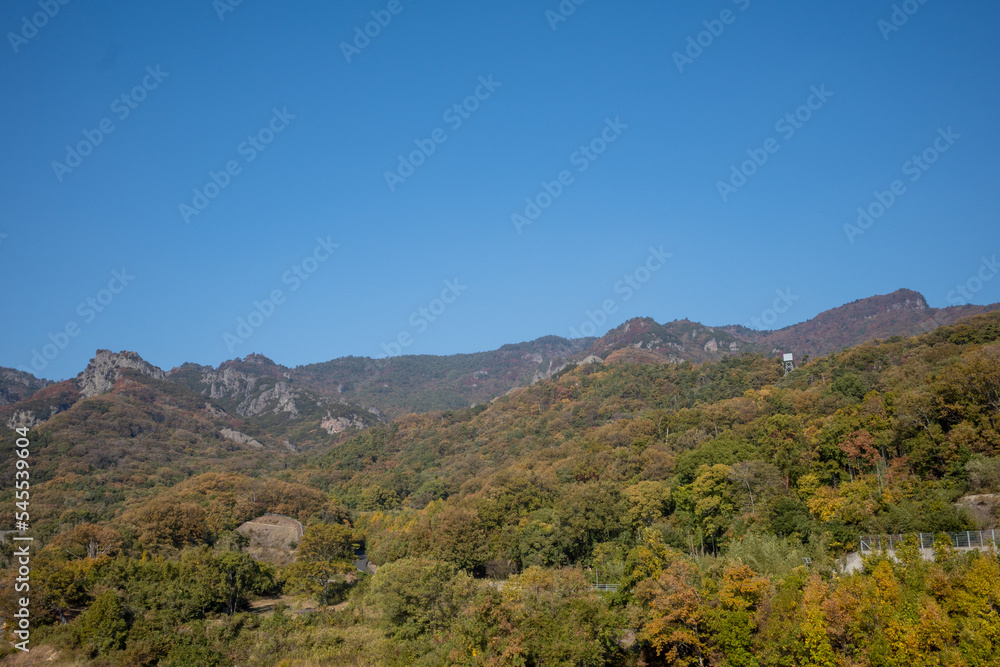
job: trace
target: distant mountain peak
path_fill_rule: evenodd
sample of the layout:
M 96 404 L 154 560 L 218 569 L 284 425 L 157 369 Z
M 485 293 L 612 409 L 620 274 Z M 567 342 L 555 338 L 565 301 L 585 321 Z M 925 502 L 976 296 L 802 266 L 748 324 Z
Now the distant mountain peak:
M 249 353 L 243 360 L 244 363 L 255 364 L 265 366 L 277 366 L 278 364 L 264 355 L 257 353 Z
M 884 295 L 877 295 L 857 300 L 836 308 L 824 312 L 849 312 L 857 310 L 888 312 L 903 310 L 922 311 L 931 308 L 922 294 L 913 290 L 903 288 Z
M 31 374 L 18 370 L 0 367 L 0 406 L 12 404 L 25 399 L 52 383 L 48 380 L 38 378 Z
M 267 356 L 257 353 L 251 353 L 243 357 L 225 361 L 220 364 L 216 370 L 223 371 L 230 369 L 237 370 L 243 372 L 274 377 L 287 377 L 287 368 L 275 362 Z
M 165 379 L 166 375 L 162 370 L 144 361 L 138 353 L 130 351 L 122 351 L 117 353 L 103 349 L 97 352 L 84 371 L 77 376 L 77 383 L 80 388 L 81 395 L 85 398 L 108 391 L 114 387 L 121 374 L 122 369 L 131 369 L 155 379 Z

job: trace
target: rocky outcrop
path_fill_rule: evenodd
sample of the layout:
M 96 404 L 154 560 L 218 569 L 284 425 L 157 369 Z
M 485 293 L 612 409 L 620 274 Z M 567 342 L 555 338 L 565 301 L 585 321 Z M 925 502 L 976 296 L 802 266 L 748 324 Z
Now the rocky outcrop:
M 550 360 L 547 370 L 536 370 L 532 377 L 531 384 L 533 384 L 550 378 L 567 367 L 567 363 L 556 364 L 555 360 Z M 514 387 L 506 393 L 510 393 L 518 387 Z
M 130 369 L 156 379 L 165 379 L 166 375 L 162 370 L 146 362 L 135 352 L 125 351 L 114 353 L 108 350 L 98 350 L 94 359 L 90 362 L 85 370 L 77 376 L 77 383 L 84 399 L 111 390 L 119 379 L 123 369 Z
M 605 363 L 601 357 L 594 355 L 588 355 L 577 361 L 566 362 L 557 364 L 555 360 L 550 360 L 546 370 L 539 370 L 535 372 L 531 381 L 531 385 L 551 378 L 572 365 L 581 366 L 598 363 Z M 508 391 L 505 395 L 510 394 L 516 387 Z
M 259 378 L 255 376 L 244 373 L 232 368 L 220 368 L 219 370 L 203 373 L 201 381 L 208 386 L 207 392 L 210 398 L 217 399 L 250 394 L 254 389 Z
M 273 405 L 272 412 L 287 412 L 291 418 L 298 417 L 299 412 L 295 403 L 298 393 L 286 383 L 278 382 L 272 388 L 262 391 L 255 396 L 248 396 L 236 410 L 243 416 L 260 414 Z
M 244 398 L 235 410 L 242 416 L 251 416 L 261 414 L 269 409 L 273 412 L 286 412 L 293 418 L 298 416 L 299 412 L 295 402 L 299 393 L 286 382 L 277 382 L 270 388 L 258 390 L 260 385 L 271 381 L 270 378 L 263 378 L 229 367 L 223 367 L 218 370 L 205 372 L 200 380 L 208 387 L 203 392 L 213 399 Z
M 6 423 L 7 429 L 26 428 L 33 428 L 39 421 L 33 411 L 29 410 L 16 410 Z
M 51 383 L 47 380 L 40 379 L 28 373 L 8 368 L 0 368 L 0 406 L 9 405 L 28 398 Z
M 220 432 L 223 438 L 235 443 L 251 447 L 257 449 L 263 449 L 264 445 L 258 441 L 238 431 L 224 427 Z
M 334 417 L 328 413 L 326 418 L 322 420 L 321 427 L 326 430 L 328 434 L 333 435 L 341 433 L 349 428 L 365 429 L 366 425 L 362 419 L 358 415 L 354 414 L 346 416 Z

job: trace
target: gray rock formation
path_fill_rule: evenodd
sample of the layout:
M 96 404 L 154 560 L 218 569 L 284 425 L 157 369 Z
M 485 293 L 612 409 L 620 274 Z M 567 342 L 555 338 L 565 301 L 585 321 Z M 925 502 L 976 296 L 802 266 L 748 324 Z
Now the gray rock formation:
M 32 428 L 39 422 L 33 411 L 27 410 L 16 410 L 6 424 L 8 429 L 25 428 Z
M 263 449 L 264 445 L 258 441 L 238 431 L 224 427 L 220 432 L 223 438 L 235 443 L 252 447 L 256 449 Z
M 259 391 L 262 378 L 227 367 L 218 370 L 205 372 L 200 381 L 209 387 L 205 392 L 213 399 L 234 398 L 243 398 L 236 410 L 241 416 L 251 416 L 260 414 L 270 408 L 272 412 L 287 412 L 292 419 L 300 415 L 295 402 L 300 393 L 285 382 L 277 382 L 273 387 Z
M 136 352 L 126 351 L 115 353 L 108 350 L 98 350 L 94 359 L 90 362 L 85 370 L 76 377 L 82 396 L 86 398 L 111 390 L 121 375 L 122 369 L 131 369 L 156 379 L 165 379 L 166 375 L 162 370 L 146 362 Z
M 28 398 L 38 391 L 51 383 L 47 380 L 37 378 L 31 374 L 9 368 L 0 368 L 0 406 L 12 404 Z
M 330 435 L 340 433 L 352 427 L 356 428 L 360 430 L 367 427 L 357 414 L 333 418 L 328 411 L 326 418 L 322 420 L 321 425 Z
M 292 389 L 288 383 L 278 382 L 270 389 L 264 390 L 255 396 L 249 395 L 236 410 L 242 415 L 256 415 L 265 411 L 272 403 L 276 402 L 276 406 L 272 408 L 272 412 L 288 412 L 290 417 L 296 418 L 299 414 L 295 401 L 299 393 Z

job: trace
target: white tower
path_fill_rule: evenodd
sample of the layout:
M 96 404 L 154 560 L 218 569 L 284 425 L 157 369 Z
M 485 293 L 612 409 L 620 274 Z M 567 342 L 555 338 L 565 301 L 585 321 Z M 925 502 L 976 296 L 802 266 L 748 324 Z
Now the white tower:
M 785 353 L 783 356 L 784 365 L 785 369 L 785 376 L 794 369 L 793 354 L 789 353 Z

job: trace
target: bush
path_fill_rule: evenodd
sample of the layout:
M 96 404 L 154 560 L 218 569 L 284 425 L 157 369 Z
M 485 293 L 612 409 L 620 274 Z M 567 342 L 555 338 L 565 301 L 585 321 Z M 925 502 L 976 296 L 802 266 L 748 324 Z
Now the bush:
M 82 614 L 77 622 L 77 634 L 80 644 L 92 654 L 104 655 L 123 648 L 128 634 L 128 624 L 123 606 L 115 591 L 106 591 L 98 596 L 90 607 Z
M 1000 457 L 991 457 L 975 456 L 965 466 L 971 491 L 981 493 L 996 492 L 1000 491 Z
M 390 633 L 401 639 L 412 639 L 424 634 L 447 628 L 457 614 L 463 602 L 471 593 L 471 578 L 464 574 L 460 574 L 454 566 L 443 562 L 424 559 L 402 559 L 381 567 L 373 578 L 368 595 L 374 607 L 381 611 L 384 624 Z
M 727 555 L 732 559 L 736 559 L 749 566 L 757 573 L 785 577 L 795 568 L 803 565 L 806 558 L 811 558 L 810 553 L 799 540 L 792 538 L 784 538 L 762 533 L 752 533 L 730 544 Z

